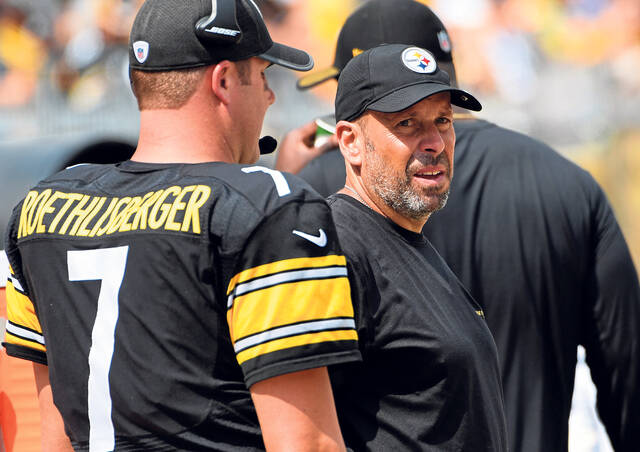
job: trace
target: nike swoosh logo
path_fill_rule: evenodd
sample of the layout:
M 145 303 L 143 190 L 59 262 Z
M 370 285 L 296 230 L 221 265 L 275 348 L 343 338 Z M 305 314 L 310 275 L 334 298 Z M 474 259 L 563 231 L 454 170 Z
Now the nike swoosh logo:
M 325 233 L 323 229 L 319 229 L 319 236 L 316 236 L 302 232 L 297 230 L 293 230 L 292 233 L 301 237 L 311 242 L 320 247 L 326 246 L 327 242 L 327 238 Z

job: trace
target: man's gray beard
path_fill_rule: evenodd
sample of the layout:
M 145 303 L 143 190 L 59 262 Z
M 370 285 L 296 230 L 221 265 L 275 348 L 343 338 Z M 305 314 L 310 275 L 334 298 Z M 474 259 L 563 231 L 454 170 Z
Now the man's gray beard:
M 416 220 L 420 220 L 441 209 L 446 205 L 449 195 L 449 190 L 443 193 L 435 193 L 435 189 L 428 189 L 418 190 L 411 185 L 411 177 L 405 173 L 405 179 L 399 178 L 392 174 L 388 173 L 386 163 L 375 150 L 373 145 L 368 139 L 366 143 L 367 151 L 365 157 L 370 168 L 369 179 L 364 181 L 366 185 L 371 187 L 378 197 L 389 207 L 403 216 Z

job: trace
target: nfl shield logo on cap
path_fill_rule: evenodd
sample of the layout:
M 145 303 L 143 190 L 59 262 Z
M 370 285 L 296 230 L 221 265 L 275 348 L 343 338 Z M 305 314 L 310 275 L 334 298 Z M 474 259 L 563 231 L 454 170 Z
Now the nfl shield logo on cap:
M 431 53 L 424 49 L 416 47 L 409 47 L 402 54 L 402 61 L 405 66 L 414 72 L 428 74 L 433 73 L 437 68 L 435 57 Z
M 133 48 L 134 54 L 136 58 L 139 63 L 143 63 L 147 60 L 148 56 L 149 46 L 148 42 L 144 41 L 137 41 L 133 43 Z
M 437 36 L 441 50 L 444 52 L 449 53 L 451 52 L 451 45 L 448 34 L 445 30 L 443 30 L 439 32 L 438 31 Z

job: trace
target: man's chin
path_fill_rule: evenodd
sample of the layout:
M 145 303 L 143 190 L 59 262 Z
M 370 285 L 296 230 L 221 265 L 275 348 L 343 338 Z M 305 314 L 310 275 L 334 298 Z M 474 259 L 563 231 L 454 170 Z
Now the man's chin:
M 433 197 L 448 196 L 450 185 L 448 181 L 443 183 L 435 185 L 428 185 L 426 186 L 422 184 L 418 187 L 414 185 L 415 193 L 419 194 L 422 197 Z
M 438 190 L 434 193 L 428 193 L 422 192 L 420 197 L 425 207 L 425 211 L 432 213 L 443 208 L 446 204 L 449 196 L 449 190 L 447 186 L 447 189 L 442 190 Z

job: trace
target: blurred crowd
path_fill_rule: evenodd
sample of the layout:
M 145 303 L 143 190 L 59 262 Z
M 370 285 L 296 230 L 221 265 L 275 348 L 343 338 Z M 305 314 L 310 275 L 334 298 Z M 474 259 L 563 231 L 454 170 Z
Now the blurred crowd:
M 462 84 L 480 96 L 485 106 L 484 117 L 499 118 L 501 123 L 542 138 L 554 145 L 568 146 L 601 139 L 619 130 L 637 128 L 640 121 L 640 12 L 640 1 L 631 0 L 432 0 L 425 2 L 437 12 L 449 29 L 454 43 L 454 55 Z M 127 89 L 126 45 L 130 26 L 136 11 L 143 0 L 0 0 L 0 108 L 5 114 L 35 107 L 39 122 L 15 127 L 0 126 L 0 138 L 18 134 L 53 133 L 73 128 L 75 122 L 65 123 L 64 113 L 85 115 L 124 105 L 135 118 L 135 106 Z M 279 39 L 306 45 L 319 63 L 331 63 L 337 31 L 345 18 L 361 0 L 260 0 L 260 4 Z M 97 124 L 77 124 L 84 129 Z M 332 99 L 324 98 L 329 107 Z
M 121 129 L 135 132 L 137 124 L 118 126 L 135 117 L 135 105 L 128 88 L 127 61 L 127 43 L 129 28 L 141 0 L 0 0 L 0 139 L 8 140 L 61 133 L 97 130 L 112 128 L 114 133 Z
M 569 145 L 599 139 L 615 130 L 637 127 L 640 118 L 640 8 L 638 0 L 425 0 L 442 18 L 452 35 L 459 78 L 465 86 L 481 97 L 485 106 L 484 116 L 500 117 L 501 122 L 559 145 Z M 55 102 L 57 113 L 61 108 L 86 113 L 123 100 L 127 95 L 126 45 L 130 26 L 136 11 L 143 0 L 0 0 L 0 108 L 18 110 L 39 103 L 41 107 Z M 342 21 L 361 0 L 258 0 L 280 39 L 306 43 L 319 63 L 331 61 L 336 34 Z M 39 124 L 43 132 L 55 132 L 55 125 Z M 19 132 L 5 127 L 0 136 Z

